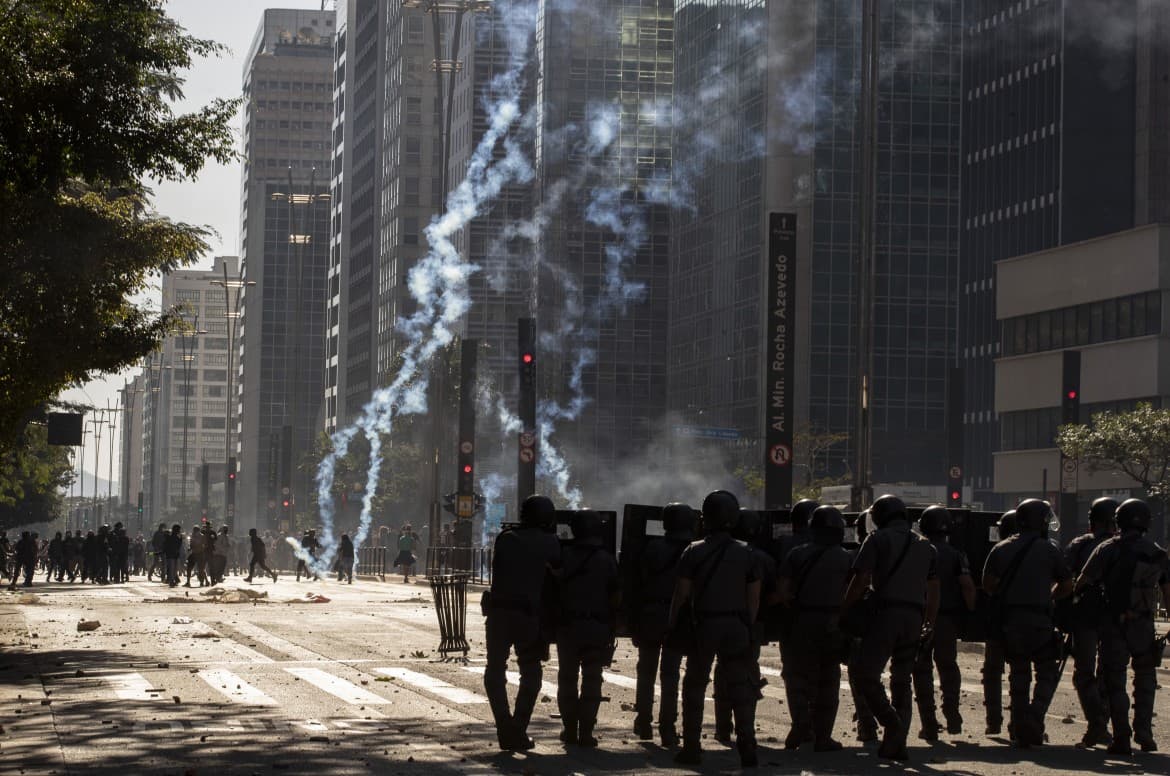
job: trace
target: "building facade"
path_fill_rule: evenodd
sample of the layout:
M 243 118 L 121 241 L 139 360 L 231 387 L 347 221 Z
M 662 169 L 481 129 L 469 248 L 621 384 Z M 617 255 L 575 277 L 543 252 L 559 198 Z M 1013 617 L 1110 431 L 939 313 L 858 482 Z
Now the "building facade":
M 243 77 L 243 137 L 245 153 L 241 197 L 241 257 L 244 281 L 251 283 L 243 292 L 239 347 L 237 525 L 291 529 L 296 514 L 309 509 L 314 477 L 302 464 L 325 425 L 323 412 L 327 301 L 330 243 L 330 189 L 334 112 L 334 11 L 265 10 L 246 61 Z
M 1001 429 L 996 407 L 996 359 L 1001 353 L 996 262 L 1166 219 L 1165 109 L 1166 96 L 1151 86 L 1165 60 L 1166 11 L 1142 0 L 1104 0 L 1087 13 L 1073 0 L 1022 3 L 992 0 L 964 5 L 963 116 L 960 305 L 957 356 L 965 381 L 964 439 L 965 481 L 975 500 L 989 506 L 1003 505 L 995 486 L 995 453 L 1000 449 Z M 1145 20 L 1138 26 L 1139 7 Z
M 141 394 L 131 393 L 135 406 L 141 401 L 141 477 L 137 481 L 129 474 L 132 491 L 122 490 L 131 503 L 137 504 L 137 490 L 143 490 L 145 524 L 166 520 L 190 521 L 200 519 L 201 469 L 206 463 L 217 472 L 212 480 L 221 481 L 228 450 L 236 441 L 228 438 L 228 404 L 229 320 L 225 289 L 212 283 L 222 279 L 225 267 L 229 275 L 237 273 L 237 258 L 233 256 L 216 257 L 211 270 L 179 270 L 162 276 L 162 309 L 179 311 L 186 333 L 167 336 L 160 351 L 148 357 L 135 383 L 141 385 Z M 222 509 L 213 503 L 208 516 L 222 515 Z
M 143 470 L 144 407 L 146 400 L 146 373 L 139 373 L 131 378 L 119 392 L 120 418 L 120 453 L 119 496 L 123 511 L 121 518 L 129 530 L 144 530 L 142 521 L 145 516 L 145 490 L 143 486 Z M 138 512 L 140 494 L 143 500 L 143 514 Z
M 760 465 L 764 414 L 761 329 L 764 286 L 767 213 L 792 211 L 798 215 L 796 375 L 796 483 L 852 474 L 857 392 L 856 318 L 861 199 L 860 52 L 862 4 L 819 0 L 807 3 L 678 1 L 676 106 L 693 104 L 716 83 L 727 82 L 705 122 L 732 114 L 745 133 L 758 133 L 764 154 L 734 155 L 744 140 L 721 138 L 720 151 L 694 181 L 694 208 L 677 210 L 671 281 L 670 408 L 689 426 L 725 427 L 740 434 L 747 464 Z M 874 481 L 945 483 L 947 371 L 953 365 L 957 260 L 960 20 L 957 2 L 914 3 L 896 0 L 880 7 L 875 295 L 872 406 L 872 468 Z M 833 438 L 841 440 L 814 457 L 807 440 Z M 765 51 L 766 66 L 752 64 Z
M 1170 326 L 1167 322 L 1170 311 L 1170 225 L 1149 225 L 1000 261 L 996 265 L 996 312 L 1001 335 L 995 366 L 995 412 L 999 419 L 1000 437 L 994 459 L 994 491 L 1007 502 L 1043 494 L 1057 505 L 1061 484 L 1061 457 L 1054 440 L 1062 420 L 1063 354 L 1067 349 L 1080 352 L 1079 423 L 1088 423 L 1095 412 L 1132 410 L 1140 401 L 1164 408 L 1170 398 Z M 1117 471 L 1094 472 L 1084 467 L 1077 474 L 1078 514 L 1060 518 L 1080 522 L 1092 500 L 1103 495 L 1128 497 L 1137 484 Z

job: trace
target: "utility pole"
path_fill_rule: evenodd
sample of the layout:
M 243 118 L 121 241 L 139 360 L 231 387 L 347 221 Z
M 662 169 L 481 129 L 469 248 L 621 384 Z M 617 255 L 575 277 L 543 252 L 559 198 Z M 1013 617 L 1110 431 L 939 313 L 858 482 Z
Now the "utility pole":
M 238 266 L 236 279 L 228 279 L 227 261 L 222 261 L 223 279 L 210 281 L 214 285 L 221 286 L 224 292 L 225 318 L 228 330 L 227 387 L 226 428 L 225 439 L 225 520 L 230 532 L 234 533 L 236 473 L 236 459 L 233 453 L 233 413 L 235 398 L 233 391 L 233 360 L 235 348 L 235 340 L 240 311 L 241 298 L 244 288 L 255 286 L 255 281 L 244 281 L 243 276 L 243 265 Z M 232 288 L 235 292 L 234 302 L 230 307 L 228 303 Z
M 876 235 L 877 149 L 877 101 L 879 78 L 879 0 L 861 0 L 862 24 L 860 115 L 861 119 L 859 251 L 856 266 L 855 331 L 857 394 L 857 404 L 853 439 L 855 458 L 851 505 L 856 512 L 864 509 L 872 500 L 872 458 L 873 346 Z

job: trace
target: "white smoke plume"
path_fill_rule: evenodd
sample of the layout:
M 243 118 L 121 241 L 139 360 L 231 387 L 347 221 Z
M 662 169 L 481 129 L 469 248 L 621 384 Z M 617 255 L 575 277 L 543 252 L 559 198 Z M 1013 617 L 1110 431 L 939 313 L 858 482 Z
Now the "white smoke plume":
M 427 410 L 428 364 L 438 351 L 453 340 L 456 328 L 470 307 L 469 279 L 479 268 L 463 260 L 452 239 L 497 198 L 507 185 L 530 182 L 534 175 L 531 160 L 510 134 L 522 121 L 521 98 L 538 9 L 536 0 L 508 0 L 494 4 L 510 49 L 509 67 L 489 84 L 485 106 L 489 124 L 470 159 L 465 179 L 449 194 L 446 211 L 425 229 L 430 250 L 408 273 L 408 287 L 418 310 L 398 326 L 406 345 L 401 353 L 402 365 L 393 382 L 377 390 L 354 424 L 333 435 L 333 450 L 321 463 L 317 477 L 322 535 L 321 557 L 312 562 L 315 573 L 328 571 L 336 554 L 333 526 L 335 506 L 332 491 L 336 464 L 359 432 L 365 435 L 370 444 L 369 465 L 358 530 L 354 538 L 355 551 L 361 547 L 372 521 L 372 504 L 381 470 L 380 435 L 390 433 L 395 417 L 423 413 Z

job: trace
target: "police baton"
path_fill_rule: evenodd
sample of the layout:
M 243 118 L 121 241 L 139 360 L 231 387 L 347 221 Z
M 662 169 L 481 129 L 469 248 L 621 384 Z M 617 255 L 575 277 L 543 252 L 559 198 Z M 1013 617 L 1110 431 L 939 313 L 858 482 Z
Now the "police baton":
M 1061 681 L 1068 659 L 1073 651 L 1073 634 L 1070 632 L 1065 635 L 1065 637 L 1061 645 L 1061 654 L 1058 669 L 1057 682 Z

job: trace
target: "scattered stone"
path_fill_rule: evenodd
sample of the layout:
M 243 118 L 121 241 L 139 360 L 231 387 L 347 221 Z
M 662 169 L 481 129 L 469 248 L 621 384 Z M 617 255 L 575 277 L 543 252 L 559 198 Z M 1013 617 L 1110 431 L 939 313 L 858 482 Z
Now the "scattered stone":
M 161 662 L 157 664 L 157 667 L 161 669 L 165 669 L 169 668 L 169 663 L 167 662 Z
M 85 676 L 85 672 L 81 669 L 77 669 L 74 674 L 74 676 L 78 678 L 83 677 Z
M 177 696 L 172 696 L 172 699 L 175 704 L 178 705 L 182 702 L 180 696 L 175 695 Z
M 178 616 L 172 619 L 172 624 L 182 624 L 180 625 L 192 624 L 193 620 L 188 617 L 178 617 Z
M 77 631 L 82 632 L 88 632 L 97 630 L 100 626 L 100 621 L 94 620 L 91 621 L 87 620 L 80 620 L 76 627 Z
M 325 743 L 329 743 L 329 737 L 322 735 L 316 735 L 308 737 L 310 742 Z
M 1062 724 L 1073 724 L 1074 720 L 1072 716 L 1066 716 L 1061 719 Z

